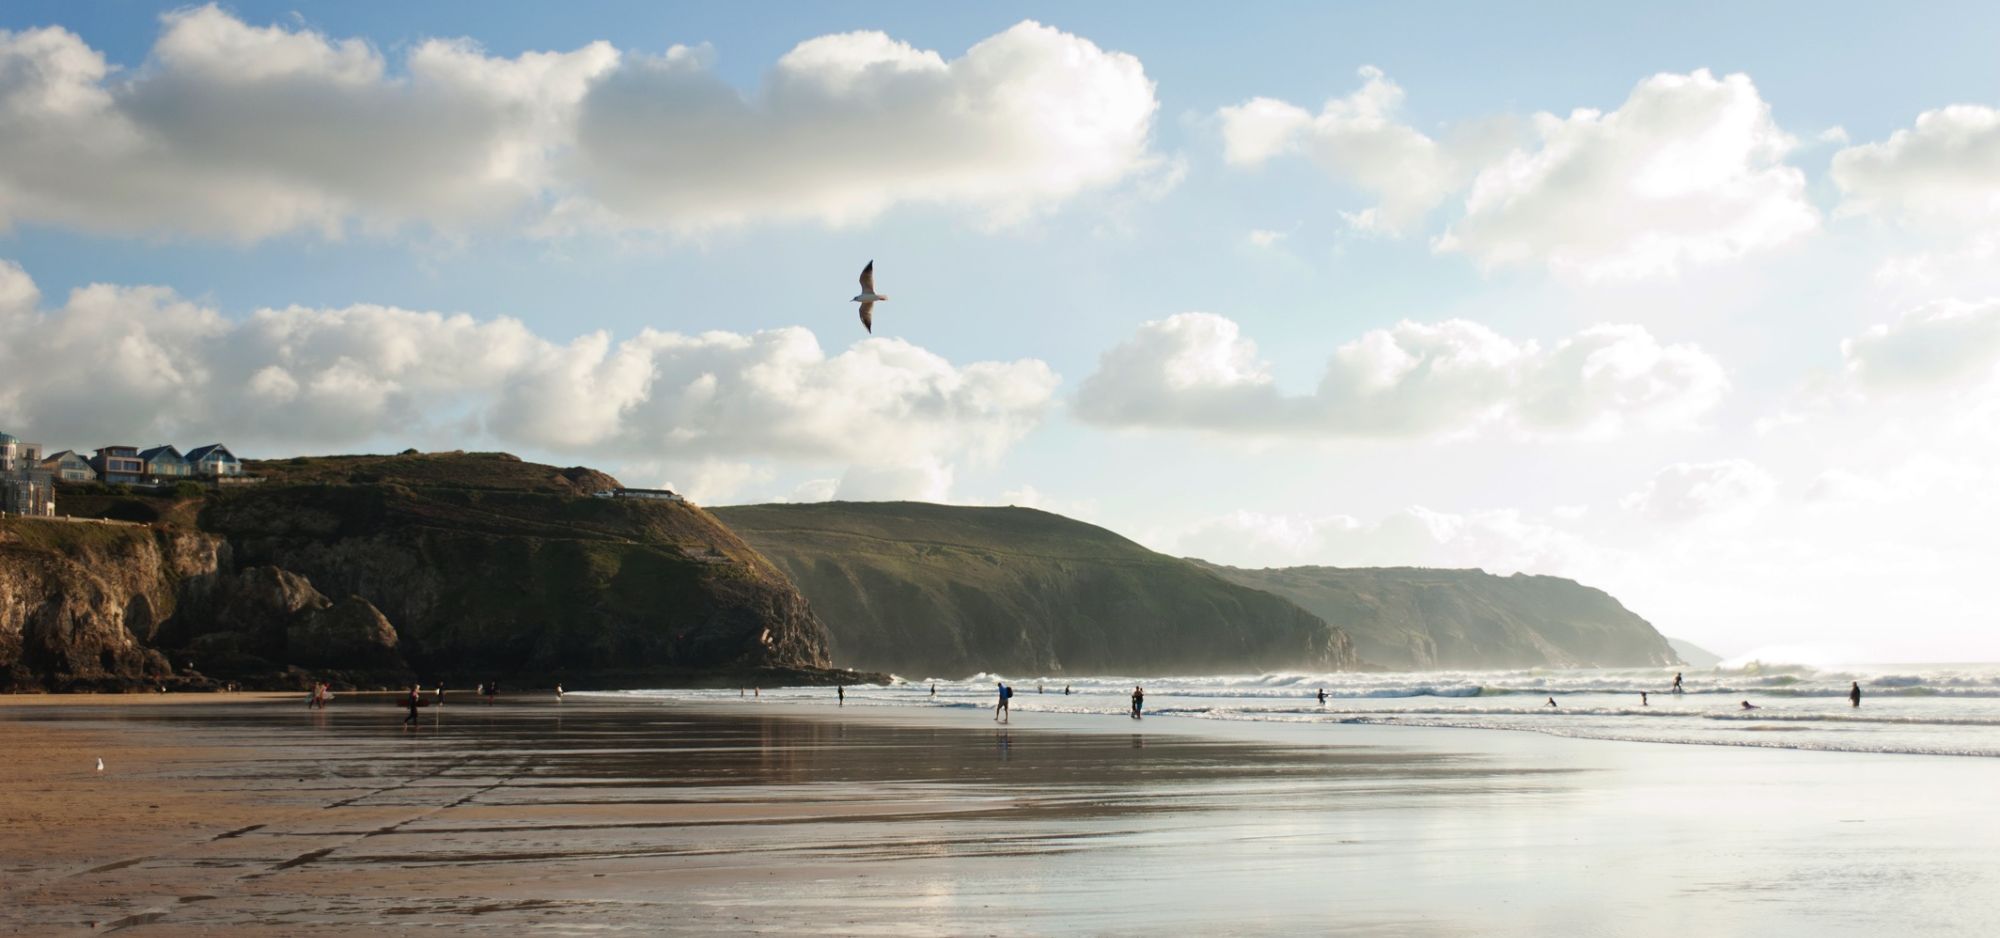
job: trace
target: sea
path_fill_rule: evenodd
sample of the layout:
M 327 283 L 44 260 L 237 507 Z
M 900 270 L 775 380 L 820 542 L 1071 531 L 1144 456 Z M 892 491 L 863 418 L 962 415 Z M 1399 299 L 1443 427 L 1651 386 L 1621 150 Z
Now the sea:
M 1529 732 L 1568 737 L 1681 744 L 2000 758 L 2000 664 L 1806 666 L 1752 662 L 1709 669 L 1541 669 L 1396 673 L 1299 673 L 1190 677 L 1061 677 L 983 674 L 960 680 L 899 678 L 892 684 L 847 687 L 847 707 L 992 709 L 998 681 L 1014 687 L 1016 720 L 1039 711 L 1097 715 L 1128 720 L 1131 690 L 1144 686 L 1145 719 L 1279 722 L 1325 726 L 1330 734 L 1343 725 L 1368 724 Z M 829 703 L 834 688 L 781 688 L 756 690 L 756 701 L 774 706 Z M 738 700 L 739 690 L 635 690 L 615 695 L 692 702 Z M 1864 697 L 1858 709 L 1847 700 L 1851 682 L 1859 682 Z M 1675 671 L 1682 675 L 1682 694 L 1670 692 Z

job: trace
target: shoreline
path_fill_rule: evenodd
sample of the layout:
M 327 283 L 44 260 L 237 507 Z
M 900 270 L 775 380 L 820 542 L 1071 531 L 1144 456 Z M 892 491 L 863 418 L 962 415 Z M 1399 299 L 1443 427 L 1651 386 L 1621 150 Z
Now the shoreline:
M 1417 727 L 1292 725 L 1149 719 L 1134 725 L 1089 715 L 1030 713 L 1003 727 L 968 709 L 711 704 L 521 695 L 426 711 L 418 731 L 401 730 L 398 709 L 376 705 L 302 711 L 295 695 L 190 695 L 123 708 L 125 694 L 0 706 L 0 735 L 15 756 L 0 767 L 0 932 L 91 935 L 113 926 L 163 933 L 357 935 L 408 924 L 446 933 L 1155 934 L 1170 932 L 1544 935 L 1554 920 L 1573 933 L 1640 934 L 1674 931 L 1876 934 L 1932 928 L 1994 932 L 2000 916 L 1968 898 L 2000 888 L 1999 819 L 1982 806 L 2000 763 L 1857 754 L 1662 746 Z

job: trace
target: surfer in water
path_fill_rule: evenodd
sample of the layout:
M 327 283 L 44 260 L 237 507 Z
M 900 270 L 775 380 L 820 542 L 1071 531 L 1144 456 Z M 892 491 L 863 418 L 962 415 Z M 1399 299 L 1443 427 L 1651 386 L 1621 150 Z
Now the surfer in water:
M 1682 679 L 1682 674 L 1678 672 L 1674 675 L 1671 691 L 1674 694 L 1683 694 Z
M 1848 697 L 1853 708 L 1858 708 L 1861 702 L 1862 694 L 1857 681 L 1851 683 L 1851 688 Z
M 1644 691 L 1641 691 L 1642 706 L 1649 706 L 1648 694 Z
M 1323 707 L 1325 705 L 1327 697 L 1326 693 L 1323 687 L 1318 689 L 1317 696 L 1318 703 Z
M 1558 708 L 1558 705 L 1551 695 L 1547 700 L 1546 705 L 1550 708 Z
M 1747 711 L 1757 709 L 1759 708 L 1747 700 L 1743 700 L 1740 705 L 1742 710 Z

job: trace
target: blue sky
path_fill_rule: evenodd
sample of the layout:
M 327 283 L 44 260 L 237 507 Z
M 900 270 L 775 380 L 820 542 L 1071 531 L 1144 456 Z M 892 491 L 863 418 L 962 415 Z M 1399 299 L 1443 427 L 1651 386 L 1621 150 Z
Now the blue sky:
M 1193 5 L 589 4 L 578 9 L 465 3 L 181 6 L 14 3 L 1 10 L 0 256 L 39 297 L 0 286 L 0 425 L 58 447 L 223 437 L 247 454 L 461 446 L 606 467 L 633 484 L 674 483 L 708 503 L 836 497 L 1034 504 L 1107 525 L 1159 549 L 1226 562 L 1465 565 L 1573 576 L 1607 588 L 1664 629 L 1735 654 L 1881 660 L 1995 658 L 2000 640 L 1969 579 L 2000 555 L 1991 414 L 2000 344 L 1993 257 L 2000 239 L 1999 9 L 1939 4 L 1894 17 L 1858 4 L 1452 6 L 1256 4 L 1222 14 Z M 871 257 L 887 294 L 870 339 L 846 300 Z M 73 379 L 108 362 L 134 378 L 110 390 Z

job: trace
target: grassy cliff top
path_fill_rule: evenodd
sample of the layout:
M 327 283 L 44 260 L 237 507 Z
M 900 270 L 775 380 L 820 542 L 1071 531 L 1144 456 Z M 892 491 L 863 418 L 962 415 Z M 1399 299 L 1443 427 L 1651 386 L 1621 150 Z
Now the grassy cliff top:
M 999 554 L 1020 554 L 1055 560 L 1132 561 L 1159 562 L 1172 560 L 1104 528 L 1040 510 L 1014 507 L 971 507 L 912 502 L 824 502 L 805 504 L 774 504 L 722 507 L 711 510 L 728 525 L 742 532 L 787 538 L 838 538 L 854 543 L 877 542 L 898 547 L 930 545 Z
M 452 451 L 436 453 L 406 453 L 394 455 L 343 455 L 245 461 L 246 474 L 264 479 L 266 485 L 358 484 L 398 484 L 410 487 L 434 487 L 563 495 L 587 495 L 620 487 L 616 479 L 604 473 L 582 467 L 563 469 L 525 461 L 506 453 Z

